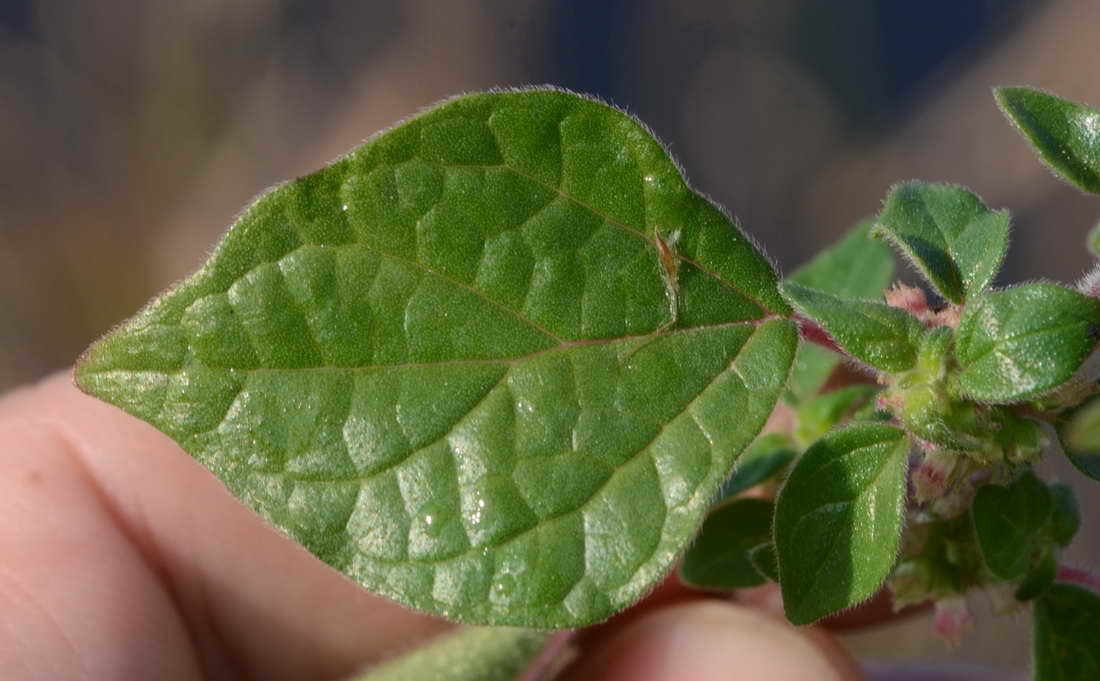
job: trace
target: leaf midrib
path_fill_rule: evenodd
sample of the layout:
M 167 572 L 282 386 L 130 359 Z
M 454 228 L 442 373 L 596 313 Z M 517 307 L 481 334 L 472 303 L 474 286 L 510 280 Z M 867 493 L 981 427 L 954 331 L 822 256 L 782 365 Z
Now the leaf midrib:
M 964 372 L 968 370 L 991 354 L 1004 352 L 1000 345 L 1024 339 L 1030 336 L 1056 332 L 1084 323 L 1089 323 L 1078 319 L 1055 326 L 1020 333 L 995 339 L 990 342 L 990 347 L 980 352 L 974 357 L 967 360 L 964 368 Z
M 735 372 L 736 363 L 745 347 L 750 344 L 756 330 L 745 341 L 723 370 L 716 373 L 680 411 L 661 426 L 655 435 L 640 449 L 633 453 L 613 468 L 602 483 L 583 501 L 575 507 L 538 520 L 535 524 L 497 542 L 478 548 L 498 548 L 518 539 L 544 525 L 570 514 L 582 511 L 598 496 L 623 468 L 632 463 L 641 455 L 652 456 L 651 446 L 664 434 L 670 424 L 685 413 L 690 415 L 694 404 L 715 382 L 728 373 Z M 401 461 L 364 476 L 355 476 L 338 480 L 308 479 L 312 482 L 363 482 L 383 473 L 399 465 L 415 454 L 440 442 L 450 435 L 450 430 L 444 435 L 420 448 Z M 398 560 L 387 560 L 371 556 L 371 560 L 380 564 L 397 565 L 413 563 L 424 564 L 436 564 L 452 560 L 475 549 L 471 546 L 453 554 L 431 559 L 418 559 L 406 558 Z M 665 505 L 666 523 L 668 511 L 689 503 L 691 499 L 698 494 L 699 487 L 697 485 L 691 496 L 681 503 L 671 507 Z M 482 402 L 505 381 L 509 375 L 507 371 L 496 384 L 485 393 L 481 400 Z M 287 477 L 282 473 L 273 473 L 268 475 Z
M 866 485 L 855 491 L 851 498 L 844 500 L 823 503 L 801 517 L 792 529 L 791 534 L 796 534 L 799 527 L 809 516 L 823 508 L 832 506 L 837 507 L 850 516 L 849 508 L 864 497 L 868 490 L 876 488 L 885 472 L 891 462 L 892 456 L 886 456 L 873 477 Z M 853 450 L 847 456 L 851 456 L 865 450 L 883 446 L 896 447 L 901 438 L 893 438 Z M 825 570 L 821 569 L 815 571 L 812 581 L 798 595 L 812 593 L 817 589 Z M 837 542 L 830 542 L 826 555 L 819 561 L 819 565 L 825 565 L 837 546 Z M 826 465 L 832 465 L 838 462 L 833 461 Z

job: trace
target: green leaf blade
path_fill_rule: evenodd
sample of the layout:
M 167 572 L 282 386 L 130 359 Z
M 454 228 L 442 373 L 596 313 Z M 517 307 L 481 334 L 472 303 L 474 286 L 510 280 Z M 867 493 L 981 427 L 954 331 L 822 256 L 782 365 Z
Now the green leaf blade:
M 1055 544 L 1061 547 L 1067 547 L 1079 530 L 1081 522 L 1079 506 L 1073 489 L 1068 485 L 1061 483 L 1054 483 L 1049 486 L 1053 503 L 1050 524 L 1048 531 Z
M 964 311 L 956 335 L 955 355 L 961 368 L 958 385 L 966 395 L 978 401 L 993 403 L 1010 403 L 1034 397 L 1057 387 L 1071 378 L 1096 344 L 1094 333 L 1100 322 L 1100 301 L 1061 286 L 1049 283 L 1030 283 L 983 295 L 971 302 Z
M 1033 611 L 1033 672 L 1035 681 L 1082 681 L 1100 678 L 1100 645 L 1096 636 L 1100 628 L 1100 596 L 1087 589 L 1073 585 L 1059 583 L 1052 586 L 1036 601 Z
M 779 579 L 778 567 L 774 542 L 768 542 L 752 548 L 749 553 L 749 559 L 754 567 L 762 577 L 769 581 L 778 583 Z
M 886 236 L 901 250 L 944 298 L 954 303 L 961 303 L 983 291 L 992 281 L 1000 267 L 1008 245 L 1009 217 L 1006 211 L 990 211 L 976 195 L 961 187 L 951 185 L 911 182 L 894 187 L 886 199 L 883 211 L 878 215 L 873 233 Z
M 518 677 L 534 659 L 552 634 L 550 632 L 498 627 L 494 628 L 471 628 L 445 635 L 402 656 L 378 666 L 357 677 L 352 681 L 510 681 Z
M 759 586 L 766 581 L 751 561 L 750 554 L 753 549 L 770 540 L 773 512 L 773 503 L 764 499 L 744 498 L 722 505 L 709 515 L 704 522 L 697 539 L 685 554 L 680 571 L 681 580 L 693 586 L 715 589 L 735 589 Z
M 1002 111 L 1024 136 L 1042 161 L 1065 180 L 1084 191 L 1100 195 L 1100 112 L 1092 108 L 1033 89 L 1021 87 L 1002 87 L 994 90 L 996 100 Z
M 903 430 L 884 424 L 853 424 L 825 436 L 800 457 L 776 500 L 775 539 L 781 585 L 786 615 L 795 624 L 808 624 L 837 611 L 856 604 L 872 596 L 892 570 L 898 550 L 904 498 L 908 443 Z
M 987 568 L 997 578 L 1008 581 L 1022 578 L 1029 570 L 1033 556 L 1044 540 L 1042 533 L 1051 517 L 1053 501 L 1049 488 L 1031 472 L 1025 472 L 1008 486 L 986 485 L 979 488 L 971 507 L 971 517 L 980 549 Z
M 797 310 L 820 325 L 844 351 L 871 366 L 884 371 L 897 372 L 912 368 L 916 361 L 918 344 L 924 328 L 916 318 L 904 311 L 878 302 L 842 299 L 827 293 L 788 282 L 781 285 L 783 294 Z
M 80 388 L 131 411 L 171 436 L 275 526 L 366 587 L 418 609 L 473 623 L 571 628 L 602 619 L 639 599 L 666 571 L 690 538 L 738 454 L 761 428 L 786 380 L 797 339 L 769 264 L 722 211 L 691 190 L 661 146 L 636 121 L 609 106 L 560 91 L 479 94 L 452 100 L 381 135 L 324 170 L 270 191 L 244 213 L 202 269 L 89 350 L 75 372 Z M 659 232 L 675 239 L 677 310 L 673 309 L 655 235 Z
M 789 464 L 797 456 L 788 437 L 777 433 L 769 433 L 760 436 L 739 457 L 735 468 L 729 479 L 723 484 L 718 496 L 719 502 L 732 498 L 773 477 Z
M 1064 453 L 1074 467 L 1084 475 L 1094 480 L 1100 481 L 1100 400 L 1094 399 L 1073 412 L 1067 421 L 1058 428 L 1058 435 Z
M 872 220 L 865 220 L 855 226 L 838 241 L 816 255 L 813 259 L 796 270 L 787 280 L 808 288 L 819 290 L 844 298 L 869 299 L 880 298 L 894 276 L 894 260 L 889 248 L 880 241 L 870 238 Z M 797 405 L 817 394 L 840 361 L 839 355 L 822 347 L 810 344 L 801 344 L 789 384 L 787 400 Z
M 1038 559 L 1031 567 L 1021 582 L 1015 593 L 1016 600 L 1023 602 L 1034 600 L 1047 591 L 1056 581 L 1058 567 L 1054 551 L 1048 549 L 1042 552 Z

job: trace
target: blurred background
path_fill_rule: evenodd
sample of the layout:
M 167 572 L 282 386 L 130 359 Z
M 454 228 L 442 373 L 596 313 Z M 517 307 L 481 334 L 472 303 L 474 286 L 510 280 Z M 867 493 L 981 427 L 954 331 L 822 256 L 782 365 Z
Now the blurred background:
M 0 0 L 0 390 L 69 365 L 85 346 L 157 292 L 198 266 L 239 209 L 267 185 L 312 171 L 383 127 L 448 95 L 497 86 L 550 83 L 599 96 L 641 117 L 671 147 L 696 187 L 728 207 L 788 272 L 859 218 L 874 213 L 891 183 L 912 178 L 966 183 L 991 205 L 1014 212 L 1014 241 L 1001 282 L 1040 277 L 1073 281 L 1091 265 L 1082 239 L 1100 214 L 1100 204 L 1052 179 L 1001 117 L 989 93 L 992 85 L 1027 84 L 1100 106 L 1100 3 L 1070 0 L 745 0 L 736 3 L 700 0 L 368 0 L 115 0 L 111 2 Z M 925 619 L 847 638 L 863 659 L 917 658 L 989 663 L 1007 671 L 1027 667 L 1027 617 L 983 621 L 960 652 L 948 652 L 928 635 Z M 1097 562 L 1100 540 L 1086 525 L 1072 559 Z

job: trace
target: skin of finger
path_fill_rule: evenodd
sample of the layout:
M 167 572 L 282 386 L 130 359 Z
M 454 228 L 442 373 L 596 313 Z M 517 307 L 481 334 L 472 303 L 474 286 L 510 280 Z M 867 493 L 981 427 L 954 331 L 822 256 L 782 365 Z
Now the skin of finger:
M 731 603 L 710 600 L 692 602 L 657 611 L 632 623 L 614 637 L 604 642 L 599 650 L 589 651 L 565 677 L 569 681 L 718 681 L 743 681 L 763 679 L 770 681 L 857 681 L 863 678 L 854 662 L 825 632 L 815 629 L 797 629 L 770 615 Z
M 30 595 L 42 605 L 42 617 L 55 621 L 74 645 L 87 640 L 72 654 L 86 665 L 112 653 L 109 642 L 83 637 L 99 618 L 142 618 L 166 629 L 157 636 L 181 636 L 194 652 L 205 678 L 333 679 L 412 646 L 451 626 L 442 621 L 417 614 L 363 590 L 275 531 L 233 498 L 220 483 L 163 434 L 119 410 L 78 392 L 64 373 L 0 400 L 0 419 L 13 442 L 0 441 L 0 464 L 21 470 L 23 484 L 12 487 L 17 476 L 0 475 L 10 502 L 22 510 L 4 521 L 33 527 L 47 515 L 56 529 L 39 540 L 44 552 L 64 545 L 69 560 L 51 567 L 52 583 L 74 587 L 85 582 L 88 564 L 106 572 L 94 593 L 54 603 L 45 592 Z M 39 557 L 3 562 L 9 577 L 24 582 L 41 569 Z M 64 485 L 32 487 L 27 481 L 34 470 L 68 481 Z M 132 641 L 120 637 L 112 654 L 130 657 L 134 652 Z M 103 541 L 95 546 L 53 539 L 80 534 Z M 0 547 L 5 556 L 21 555 L 10 547 Z M 155 678 L 115 675 L 91 678 Z M 38 437 L 37 450 L 26 443 Z M 49 586 L 35 582 L 36 592 Z
M 107 511 L 85 475 L 56 434 L 24 423 L 9 422 L 0 426 L 0 574 L 0 669 L 4 678 L 34 680 L 59 679 L 117 679 L 160 678 L 168 680 L 199 678 L 202 671 L 187 645 L 188 631 L 176 611 L 170 594 Z

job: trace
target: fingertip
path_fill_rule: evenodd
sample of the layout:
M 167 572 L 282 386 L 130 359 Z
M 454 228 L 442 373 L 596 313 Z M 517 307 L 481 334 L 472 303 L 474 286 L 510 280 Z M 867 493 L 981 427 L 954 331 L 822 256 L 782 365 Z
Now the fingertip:
M 797 629 L 774 617 L 731 603 L 711 601 L 700 601 L 663 609 L 633 623 L 598 649 L 588 652 L 566 678 L 572 681 L 604 681 L 628 679 L 634 681 L 722 680 L 727 681 L 766 679 L 770 681 L 856 681 L 862 678 L 857 666 L 836 642 L 824 632 L 813 629 Z

